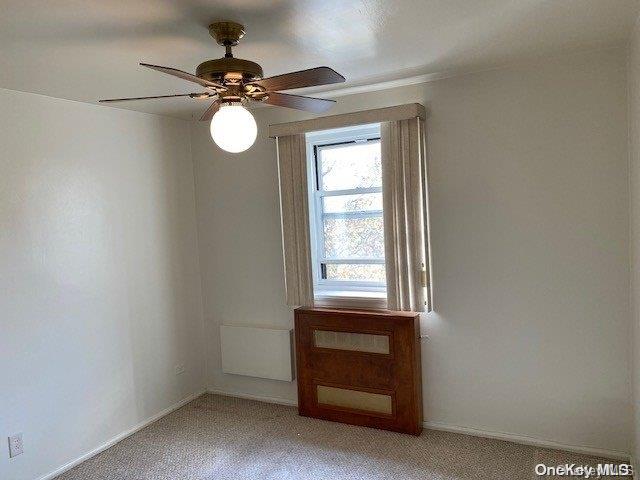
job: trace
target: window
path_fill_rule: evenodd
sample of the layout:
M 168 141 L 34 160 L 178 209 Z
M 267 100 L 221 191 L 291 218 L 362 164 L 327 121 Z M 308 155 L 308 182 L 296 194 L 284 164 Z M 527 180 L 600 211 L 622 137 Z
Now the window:
M 310 198 L 310 217 L 314 290 L 318 297 L 385 298 L 385 275 L 380 132 L 380 124 L 371 125 L 316 132 L 307 134 L 308 173 Z
M 428 213 L 428 187 L 424 120 L 426 113 L 422 104 L 408 104 L 269 126 L 269 135 L 276 138 L 277 146 L 285 281 L 287 305 L 386 308 L 396 311 L 425 311 L 431 308 Z M 345 128 L 360 121 L 380 123 Z M 383 211 L 386 205 L 394 211 Z

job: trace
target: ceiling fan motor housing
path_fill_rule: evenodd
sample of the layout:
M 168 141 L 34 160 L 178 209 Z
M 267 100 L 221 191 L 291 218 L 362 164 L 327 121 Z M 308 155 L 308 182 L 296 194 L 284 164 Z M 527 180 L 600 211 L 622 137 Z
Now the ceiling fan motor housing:
M 224 21 L 212 23 L 209 27 L 209 32 L 219 45 L 226 47 L 226 53 L 225 57 L 217 59 L 205 61 L 197 67 L 196 74 L 199 77 L 214 82 L 221 82 L 226 81 L 232 83 L 246 82 L 263 78 L 263 71 L 260 65 L 251 61 L 232 57 L 231 47 L 237 45 L 245 33 L 245 29 L 243 25 L 235 22 Z
M 202 63 L 196 68 L 196 76 L 214 82 L 222 82 L 222 80 L 235 81 L 242 81 L 246 82 L 263 78 L 263 71 L 260 65 L 251 61 L 233 57 L 225 57 L 217 59 L 209 60 Z

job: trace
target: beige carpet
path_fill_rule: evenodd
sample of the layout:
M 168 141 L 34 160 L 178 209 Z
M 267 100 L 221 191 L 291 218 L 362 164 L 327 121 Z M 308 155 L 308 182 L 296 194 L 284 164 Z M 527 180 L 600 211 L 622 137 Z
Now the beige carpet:
M 555 465 L 569 463 L 594 464 L 601 460 L 595 458 L 463 435 L 427 430 L 417 437 L 299 417 L 294 408 L 214 395 L 204 395 L 98 455 L 60 476 L 58 480 L 143 480 L 255 480 L 259 479 L 314 480 L 441 480 L 500 479 L 511 480 L 540 478 L 534 473 L 534 464 Z

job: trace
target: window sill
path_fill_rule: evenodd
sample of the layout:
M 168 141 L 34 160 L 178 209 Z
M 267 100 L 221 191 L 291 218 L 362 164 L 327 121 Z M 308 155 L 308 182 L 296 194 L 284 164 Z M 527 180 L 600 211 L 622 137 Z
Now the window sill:
M 347 291 L 324 291 L 316 294 L 314 298 L 315 306 L 322 307 L 351 308 L 361 308 L 368 309 L 383 310 L 387 308 L 386 294 L 382 292 L 369 292 Z

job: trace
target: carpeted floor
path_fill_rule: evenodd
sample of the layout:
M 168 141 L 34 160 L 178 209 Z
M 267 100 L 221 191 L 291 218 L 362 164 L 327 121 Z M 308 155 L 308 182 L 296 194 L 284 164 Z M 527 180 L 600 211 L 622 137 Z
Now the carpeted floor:
M 406 480 L 535 479 L 534 466 L 539 463 L 554 465 L 569 463 L 596 465 L 602 459 L 520 445 L 508 442 L 429 430 L 417 437 L 299 417 L 294 408 L 214 395 L 204 395 L 57 478 L 63 480 L 269 480 Z

